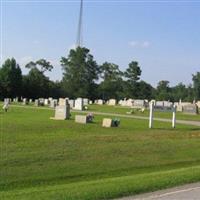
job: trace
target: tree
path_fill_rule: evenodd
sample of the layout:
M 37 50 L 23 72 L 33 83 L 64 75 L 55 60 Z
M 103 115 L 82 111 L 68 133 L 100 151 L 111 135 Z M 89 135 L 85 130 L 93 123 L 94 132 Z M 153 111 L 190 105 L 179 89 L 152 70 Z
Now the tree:
M 139 65 L 138 66 L 138 62 L 134 61 L 132 61 L 129 65 L 128 69 L 126 69 L 125 73 L 124 71 L 124 76 L 127 78 L 128 82 L 134 83 L 139 80 L 142 72 Z
M 129 65 L 129 66 L 124 73 L 124 77 L 126 78 L 127 82 L 125 84 L 124 90 L 127 97 L 135 98 L 139 98 L 139 86 L 138 81 L 140 78 L 142 72 L 139 65 L 138 66 L 138 62 L 134 61 L 132 61 Z
M 139 91 L 138 94 L 138 98 L 142 99 L 146 99 L 150 100 L 150 99 L 154 98 L 154 94 L 155 90 L 152 86 L 144 81 L 140 81 L 138 84 Z
M 24 76 L 23 79 L 23 96 L 30 98 L 32 98 L 47 97 L 49 96 L 49 85 L 50 83 L 49 78 L 46 77 L 37 67 L 33 68 L 29 71 L 28 75 Z
M 63 88 L 69 96 L 70 97 L 74 98 L 81 97 L 87 97 L 93 99 L 95 96 L 95 81 L 97 81 L 99 77 L 99 67 L 91 54 L 89 54 L 89 49 L 85 48 L 78 47 L 74 50 L 72 49 L 69 54 L 67 58 L 62 56 L 61 60 L 61 64 L 64 70 L 62 84 L 63 82 Z
M 27 64 L 26 65 L 25 67 L 29 69 L 37 68 L 40 69 L 41 72 L 43 73 L 47 71 L 51 71 L 53 68 L 53 67 L 50 62 L 45 60 L 46 59 L 40 59 L 35 62 L 32 61 Z
M 187 98 L 188 93 L 187 88 L 183 83 L 179 83 L 179 84 L 172 88 L 171 87 L 171 92 L 173 101 L 174 101 L 178 102 L 180 99 L 185 101 Z
M 11 98 L 22 95 L 21 94 L 22 82 L 22 73 L 19 65 L 17 64 L 15 59 L 13 58 L 11 59 L 7 59 L 0 69 L 0 88 L 2 97 L 9 97 Z
M 159 82 L 157 87 L 156 98 L 158 100 L 169 100 L 170 98 L 170 92 L 169 81 L 163 80 Z
M 115 64 L 111 63 L 105 62 L 100 67 L 102 81 L 99 86 L 100 97 L 106 100 L 110 98 L 119 98 L 122 90 L 122 75 L 123 73 L 119 70 L 119 66 Z
M 194 97 L 196 100 L 200 100 L 200 72 L 197 72 L 196 75 L 192 75 L 193 77 L 192 76 L 193 83 L 194 93 Z
M 44 72 L 49 71 L 50 71 L 54 68 L 53 67 L 50 62 L 45 60 L 46 59 L 41 59 L 35 62 L 32 61 L 25 65 L 26 68 L 30 69 L 28 75 L 24 76 L 23 79 L 23 95 L 26 97 L 32 98 L 47 97 L 51 94 L 52 94 L 51 89 L 53 90 L 54 86 L 54 84 L 53 82 L 49 80 L 49 78 L 44 75 Z

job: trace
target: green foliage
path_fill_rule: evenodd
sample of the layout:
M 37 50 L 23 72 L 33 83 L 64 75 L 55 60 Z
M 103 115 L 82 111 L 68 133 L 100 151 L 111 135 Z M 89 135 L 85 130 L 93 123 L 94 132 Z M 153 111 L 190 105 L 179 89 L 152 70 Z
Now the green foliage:
M 63 57 L 61 59 L 61 64 L 63 68 L 64 72 L 63 75 L 63 79 L 62 81 L 64 90 L 66 90 L 69 96 L 74 98 L 79 97 L 84 97 L 93 98 L 93 94 L 95 93 L 94 88 L 95 90 L 95 83 L 98 79 L 99 69 L 99 67 L 91 54 L 89 54 L 89 49 L 85 48 L 78 47 L 74 50 L 70 50 L 69 56 L 67 58 Z
M 22 95 L 21 94 L 22 84 L 22 74 L 21 70 L 19 66 L 14 58 L 10 59 L 7 59 L 0 69 L 0 93 L 1 97 L 9 97 L 11 98 Z
M 128 81 L 129 82 L 132 84 L 139 80 L 140 78 L 140 76 L 142 72 L 138 64 L 138 62 L 134 61 L 132 61 L 129 65 L 128 69 L 124 72 L 124 74 Z
M 152 87 L 151 85 L 140 79 L 142 71 L 137 61 L 130 62 L 127 69 L 123 72 L 122 72 L 117 64 L 106 62 L 99 66 L 94 59 L 88 48 L 77 47 L 76 49 L 70 51 L 68 57 L 61 57 L 61 65 L 63 69 L 63 77 L 61 81 L 51 81 L 45 74 L 46 71 L 51 71 L 53 67 L 50 62 L 44 59 L 40 59 L 35 62 L 31 61 L 24 67 L 30 69 L 29 74 L 22 76 L 21 69 L 14 59 L 8 59 L 0 69 L 0 98 L 22 96 L 29 98 L 47 97 L 49 96 L 58 98 L 59 97 L 67 97 L 71 98 L 84 97 L 92 100 L 100 98 L 106 100 L 111 98 L 120 99 L 126 98 L 143 99 L 169 100 L 174 102 L 179 100 L 192 102 L 194 100 L 200 100 L 200 72 L 198 72 L 192 77 L 193 85 L 189 85 L 187 86 L 181 83 L 170 88 L 169 81 L 165 80 L 161 80 L 158 84 L 157 88 Z
M 138 66 L 138 62 L 134 61 L 132 61 L 129 65 L 129 66 L 124 73 L 124 75 L 127 81 L 125 82 L 124 83 L 124 90 L 126 95 L 125 96 L 125 97 L 132 98 L 140 98 L 140 94 L 138 93 L 142 92 L 140 90 L 140 86 L 145 85 L 142 83 L 139 84 L 138 81 L 140 78 L 141 72 L 142 72 L 139 65 Z
M 157 92 L 156 99 L 161 100 L 170 100 L 170 92 L 169 81 L 163 80 L 159 82 L 157 88 Z
M 53 67 L 50 62 L 45 60 L 46 59 L 41 59 L 35 62 L 32 61 L 27 64 L 26 65 L 25 67 L 29 69 L 37 68 L 40 69 L 41 72 L 43 73 L 47 71 L 51 71 L 53 68 Z
M 114 98 L 119 99 L 120 93 L 122 90 L 122 83 L 123 85 L 122 78 L 122 73 L 119 69 L 119 66 L 115 64 L 111 63 L 105 62 L 100 67 L 102 81 L 99 86 L 99 90 L 100 96 L 101 98 L 106 100 L 110 98 Z

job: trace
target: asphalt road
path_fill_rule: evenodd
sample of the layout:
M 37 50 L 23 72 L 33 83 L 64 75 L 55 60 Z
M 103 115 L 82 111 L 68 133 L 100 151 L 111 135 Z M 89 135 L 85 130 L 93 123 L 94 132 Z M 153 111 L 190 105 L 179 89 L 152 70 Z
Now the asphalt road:
M 164 190 L 160 190 L 160 191 L 138 195 L 130 197 L 126 197 L 118 199 L 116 200 L 200 200 L 200 183 L 193 183 L 195 184 L 190 184 L 182 186 Z

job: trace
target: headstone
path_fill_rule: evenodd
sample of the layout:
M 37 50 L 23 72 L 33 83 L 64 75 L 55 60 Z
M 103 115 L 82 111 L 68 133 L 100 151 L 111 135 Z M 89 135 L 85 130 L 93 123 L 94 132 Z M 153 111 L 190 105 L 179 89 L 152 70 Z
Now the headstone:
M 102 127 L 107 127 L 108 128 L 112 127 L 112 119 L 108 118 L 104 118 L 103 120 Z
M 44 99 L 44 105 L 48 105 L 49 104 L 49 100 L 48 99 Z
M 200 110 L 200 101 L 197 101 L 196 105 L 197 105 Z
M 133 102 L 134 107 L 139 108 L 145 107 L 145 100 L 135 100 L 133 101 L 134 103 Z
M 154 105 L 154 110 L 159 111 L 165 111 L 163 112 L 167 111 L 172 112 L 173 107 L 173 103 L 172 102 L 164 101 L 156 101 Z
M 53 98 L 50 102 L 50 108 L 55 108 L 57 104 L 56 105 L 56 100 L 53 100 Z
M 113 127 L 118 127 L 120 123 L 120 120 L 118 119 L 116 119 L 104 118 L 102 123 L 102 127 L 108 127 L 106 128 Z
M 183 113 L 187 114 L 191 114 L 195 115 L 198 114 L 198 108 L 196 104 L 186 104 L 188 105 L 184 105 L 183 108 Z
M 44 98 L 39 98 L 39 104 L 40 106 L 44 106 Z
M 10 99 L 8 98 L 4 98 L 4 104 L 9 104 L 10 103 Z
M 86 124 L 87 122 L 87 116 L 81 115 L 76 115 L 75 118 L 75 122 L 78 123 Z
M 83 99 L 82 98 L 78 98 L 75 100 L 75 104 L 74 108 L 75 110 L 79 110 L 82 111 L 83 109 Z
M 162 101 L 156 101 L 155 106 L 156 107 L 164 107 L 164 102 Z
M 85 98 L 83 100 L 83 105 L 86 106 L 89 104 L 89 99 Z
M 66 98 L 59 98 L 59 106 L 64 106 L 68 104 L 68 99 Z
M 130 99 L 126 100 L 126 105 L 124 105 L 130 107 L 134 106 L 134 100 L 133 99 Z
M 117 103 L 116 99 L 111 99 L 108 101 L 108 105 L 113 106 L 115 106 Z
M 22 105 L 27 105 L 28 103 L 27 99 L 25 98 L 24 98 L 22 103 L 24 104 Z
M 32 103 L 32 99 L 29 99 L 29 103 Z
M 61 120 L 65 120 L 70 118 L 70 108 L 69 104 L 65 106 L 56 106 L 55 113 L 55 117 L 51 119 Z
M 103 105 L 103 103 L 104 103 L 102 99 L 98 99 L 97 102 L 98 105 Z
M 37 98 L 35 101 L 35 106 L 37 106 L 37 108 L 40 104 L 39 100 Z
M 177 106 L 176 104 L 177 110 L 177 112 L 183 112 L 183 106 L 178 104 Z
M 68 101 L 70 105 L 70 108 L 74 108 L 75 104 L 75 100 L 71 99 L 69 100 Z

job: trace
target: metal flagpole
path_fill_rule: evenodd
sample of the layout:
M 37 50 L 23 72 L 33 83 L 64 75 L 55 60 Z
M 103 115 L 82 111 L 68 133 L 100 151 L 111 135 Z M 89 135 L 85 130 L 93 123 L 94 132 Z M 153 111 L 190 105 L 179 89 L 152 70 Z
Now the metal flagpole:
M 80 47 L 82 44 L 82 27 L 83 29 L 82 25 L 83 11 L 83 0 L 81 0 L 80 7 L 79 17 L 78 28 L 77 36 L 76 47 Z

